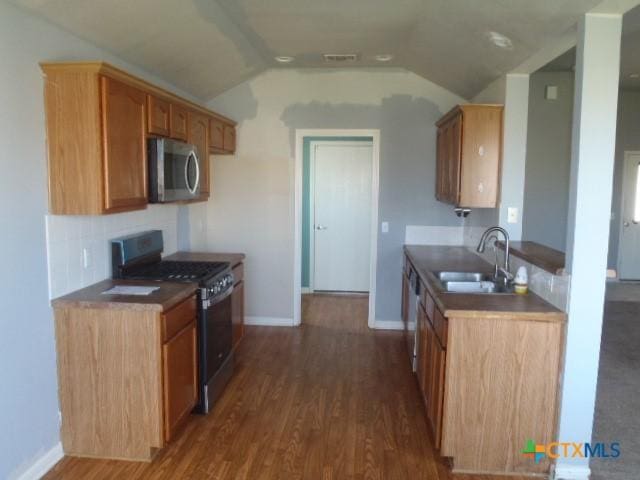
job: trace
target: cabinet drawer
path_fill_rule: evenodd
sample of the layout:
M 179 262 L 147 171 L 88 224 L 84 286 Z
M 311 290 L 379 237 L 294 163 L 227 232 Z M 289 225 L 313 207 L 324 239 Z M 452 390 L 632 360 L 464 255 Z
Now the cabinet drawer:
M 174 307 L 162 315 L 162 341 L 166 342 L 183 329 L 187 325 L 196 319 L 196 297 L 192 296 L 183 302 Z
M 443 315 L 438 308 L 434 308 L 433 325 L 437 336 L 441 343 L 443 348 L 446 348 L 447 343 L 448 321 Z
M 236 285 L 243 281 L 244 275 L 244 267 L 243 263 L 241 263 L 233 267 L 232 271 L 234 278 L 234 285 Z

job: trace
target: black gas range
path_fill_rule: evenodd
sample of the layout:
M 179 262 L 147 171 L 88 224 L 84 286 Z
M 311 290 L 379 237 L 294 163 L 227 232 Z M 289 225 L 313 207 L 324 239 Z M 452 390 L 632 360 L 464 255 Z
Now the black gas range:
M 231 295 L 233 288 L 234 280 L 230 264 L 226 262 L 178 261 L 162 260 L 163 243 L 162 232 L 158 230 L 153 230 L 112 240 L 112 270 L 113 278 L 152 281 L 192 282 L 198 284 L 198 317 L 197 321 L 199 370 L 199 402 L 194 411 L 198 413 L 208 413 L 228 382 L 233 372 Z

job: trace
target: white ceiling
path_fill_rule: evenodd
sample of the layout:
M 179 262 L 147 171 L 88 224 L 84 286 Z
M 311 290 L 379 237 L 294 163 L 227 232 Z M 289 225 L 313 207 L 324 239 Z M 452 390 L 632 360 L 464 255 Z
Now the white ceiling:
M 320 55 L 324 53 L 358 53 L 360 59 L 349 67 L 382 66 L 372 58 L 377 54 L 393 54 L 395 59 L 383 65 L 408 69 L 466 98 L 471 98 L 497 77 L 509 71 L 574 26 L 579 16 L 598 4 L 599 0 L 250 0 L 9 0 L 149 71 L 202 99 L 206 100 L 268 68 L 279 67 L 272 58 L 277 55 L 293 55 L 297 60 L 288 67 L 328 67 Z M 492 44 L 486 36 L 489 31 L 501 32 L 513 41 L 513 49 L 501 49 Z
M 636 7 L 625 14 L 623 18 L 623 32 L 621 46 L 620 71 L 620 87 L 624 89 L 632 89 L 636 90 L 640 88 L 640 7 Z M 556 58 L 539 70 L 544 71 L 570 71 L 574 70 L 576 58 L 576 52 L 574 47 L 568 51 Z M 639 75 L 636 79 L 631 75 Z

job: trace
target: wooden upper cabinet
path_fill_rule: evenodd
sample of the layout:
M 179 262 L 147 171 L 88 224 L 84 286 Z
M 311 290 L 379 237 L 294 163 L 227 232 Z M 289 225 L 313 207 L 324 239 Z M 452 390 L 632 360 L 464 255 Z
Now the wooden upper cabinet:
M 168 137 L 197 145 L 201 160 L 201 196 L 193 201 L 208 199 L 210 178 L 208 152 L 221 153 L 232 153 L 235 148 L 235 122 L 103 62 L 81 62 L 77 63 L 41 63 L 45 78 L 45 105 L 48 160 L 49 211 L 53 214 L 68 215 L 98 215 L 146 208 L 148 201 L 148 189 L 147 136 Z M 215 120 L 220 126 L 219 135 L 214 137 L 211 123 Z M 209 139 L 213 137 L 220 147 L 212 147 Z
M 235 126 L 231 125 L 224 125 L 224 150 L 229 153 L 234 153 L 236 146 L 236 131 Z
M 210 187 L 209 158 L 209 118 L 201 114 L 190 111 L 188 114 L 188 143 L 192 144 L 196 147 L 200 168 L 200 190 L 201 196 L 209 197 Z
M 105 189 L 105 211 L 119 211 L 137 207 L 144 207 L 147 203 L 147 175 L 145 106 L 146 98 L 144 93 L 128 85 L 107 77 L 101 77 L 101 83 L 103 122 Z
M 210 121 L 210 148 L 212 153 L 225 154 L 231 154 L 235 153 L 236 143 L 236 132 L 235 125 L 223 121 L 217 118 L 212 118 Z
M 170 137 L 178 140 L 187 141 L 188 139 L 188 110 L 183 106 L 175 103 L 171 103 L 169 108 L 170 112 Z
M 210 119 L 210 146 L 213 151 L 222 151 L 224 148 L 224 124 L 220 121 L 216 119 Z
M 469 104 L 457 106 L 437 122 L 438 132 L 437 141 L 436 198 L 440 201 L 467 208 L 496 208 L 499 202 L 502 147 L 503 105 L 483 105 Z
M 170 134 L 170 107 L 169 102 L 152 95 L 147 95 L 147 116 L 148 134 L 168 137 Z

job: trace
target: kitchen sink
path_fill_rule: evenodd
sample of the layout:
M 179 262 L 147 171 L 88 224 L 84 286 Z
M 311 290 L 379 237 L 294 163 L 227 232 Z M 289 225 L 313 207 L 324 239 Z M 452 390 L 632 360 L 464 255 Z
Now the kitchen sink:
M 443 271 L 439 272 L 433 272 L 446 292 L 459 293 L 498 294 L 504 294 L 513 293 L 513 285 L 505 285 L 501 282 L 496 282 L 491 274 L 476 272 L 460 272 Z
M 479 282 L 487 280 L 488 281 L 492 280 L 492 275 L 486 273 L 476 272 L 466 272 L 444 271 L 434 272 L 437 278 L 442 282 Z

